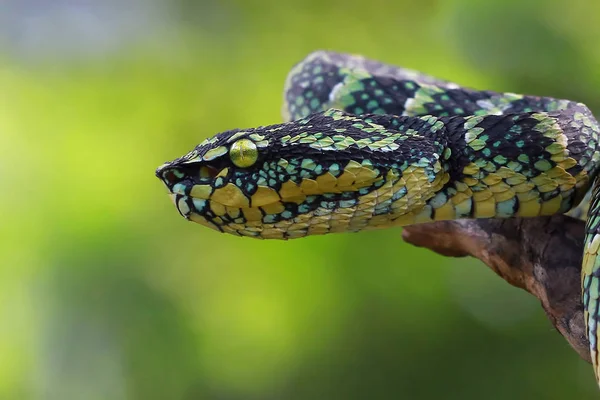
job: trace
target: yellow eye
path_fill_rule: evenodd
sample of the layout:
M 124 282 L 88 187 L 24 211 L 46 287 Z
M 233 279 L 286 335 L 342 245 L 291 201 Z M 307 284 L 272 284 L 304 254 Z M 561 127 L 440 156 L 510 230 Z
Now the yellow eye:
M 230 158 L 233 164 L 241 168 L 246 168 L 251 166 L 257 161 L 258 157 L 258 151 L 256 146 L 254 142 L 248 139 L 241 139 L 233 143 L 229 151 Z

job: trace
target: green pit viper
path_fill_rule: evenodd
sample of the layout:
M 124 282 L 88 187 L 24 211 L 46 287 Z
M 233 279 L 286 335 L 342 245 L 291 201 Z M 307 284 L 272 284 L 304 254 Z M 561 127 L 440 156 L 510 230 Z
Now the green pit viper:
M 189 153 L 159 167 L 155 174 L 165 184 L 178 211 L 185 218 L 224 233 L 266 239 L 287 239 L 338 232 L 349 232 L 463 218 L 498 218 L 543 216 L 574 211 L 579 203 L 588 204 L 582 275 L 582 298 L 593 366 L 598 382 L 600 377 L 597 331 L 600 299 L 600 183 L 592 184 L 600 169 L 599 125 L 585 104 L 566 100 L 470 89 L 414 71 L 385 64 L 359 56 L 319 51 L 311 54 L 292 69 L 287 78 L 284 93 L 284 123 L 249 129 L 237 129 L 217 134 L 198 145 Z M 581 200 L 591 191 L 591 202 Z

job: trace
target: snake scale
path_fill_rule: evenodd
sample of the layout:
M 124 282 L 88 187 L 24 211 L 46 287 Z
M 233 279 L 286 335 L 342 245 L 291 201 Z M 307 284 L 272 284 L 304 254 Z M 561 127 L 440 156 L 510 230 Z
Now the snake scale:
M 237 129 L 217 134 L 198 145 L 189 153 L 159 167 L 155 173 L 165 184 L 180 214 L 187 219 L 224 233 L 266 239 L 287 239 L 338 232 L 349 232 L 463 218 L 497 218 L 545 216 L 574 210 L 588 192 L 592 192 L 587 221 L 582 276 L 582 299 L 594 370 L 599 381 L 598 329 L 600 286 L 600 184 L 592 185 L 600 168 L 599 125 L 585 104 L 566 100 L 470 89 L 414 71 L 385 64 L 359 56 L 319 51 L 309 55 L 291 70 L 285 84 L 283 112 L 285 123 L 248 129 Z

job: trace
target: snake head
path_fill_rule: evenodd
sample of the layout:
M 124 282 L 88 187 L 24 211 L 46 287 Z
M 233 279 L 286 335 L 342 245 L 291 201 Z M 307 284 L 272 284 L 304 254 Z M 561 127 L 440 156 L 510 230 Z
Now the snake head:
M 280 199 L 271 192 L 269 196 L 258 188 L 258 184 L 261 180 L 259 162 L 265 158 L 267 152 L 259 155 L 261 149 L 268 148 L 269 142 L 259 132 L 261 128 L 244 131 L 234 130 L 220 133 L 204 141 L 187 154 L 170 162 L 165 163 L 156 170 L 156 175 L 166 186 L 180 214 L 187 219 L 220 231 L 224 231 L 222 227 L 231 223 L 243 223 L 245 219 L 242 210 L 248 210 Z M 254 196 L 258 191 L 260 195 Z M 255 203 L 252 208 L 251 201 Z
M 202 143 L 189 153 L 158 168 L 155 175 L 166 185 L 179 212 L 185 218 L 222 232 L 244 236 L 285 239 L 334 232 L 356 231 L 387 222 L 396 207 L 405 203 L 396 201 L 407 193 L 406 182 L 400 179 L 404 168 L 416 157 L 421 158 L 427 149 L 427 141 L 387 130 L 382 126 L 336 110 L 331 110 L 299 120 L 277 125 L 220 133 Z M 427 176 L 409 180 L 416 185 L 427 181 Z M 410 209 L 403 206 L 395 210 L 396 215 Z M 415 143 L 398 144 L 413 139 Z M 435 171 L 430 171 L 431 180 Z

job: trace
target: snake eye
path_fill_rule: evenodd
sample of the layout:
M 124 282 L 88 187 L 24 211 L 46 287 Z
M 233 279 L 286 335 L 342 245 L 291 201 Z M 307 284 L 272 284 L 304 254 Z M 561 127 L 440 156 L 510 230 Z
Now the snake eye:
M 246 168 L 252 166 L 257 161 L 258 157 L 258 151 L 256 146 L 254 142 L 248 139 L 240 139 L 231 145 L 229 152 L 230 157 L 233 164 L 241 168 Z

